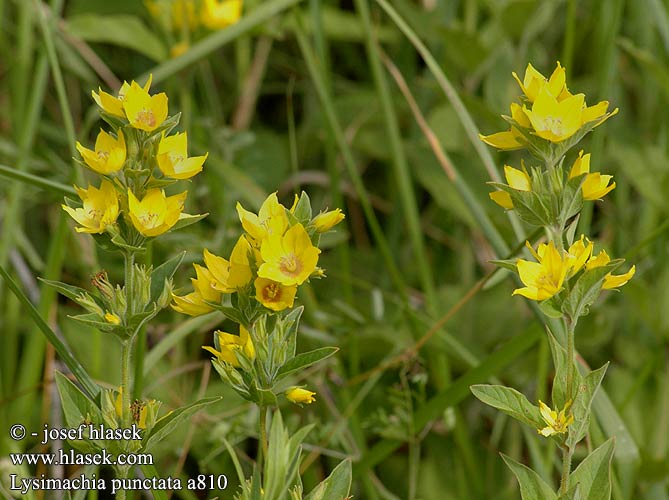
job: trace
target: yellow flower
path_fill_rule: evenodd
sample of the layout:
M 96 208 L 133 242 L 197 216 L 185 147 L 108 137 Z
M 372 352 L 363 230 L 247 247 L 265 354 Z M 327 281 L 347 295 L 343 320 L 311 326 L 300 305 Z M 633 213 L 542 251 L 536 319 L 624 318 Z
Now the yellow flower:
M 289 286 L 285 286 L 278 282 L 264 278 L 260 277 L 255 280 L 254 284 L 256 292 L 255 299 L 264 306 L 274 311 L 280 311 L 293 306 L 297 289 L 297 285 Z
M 214 279 L 212 286 L 217 290 L 224 293 L 231 293 L 245 286 L 252 279 L 252 272 L 249 260 L 249 255 L 251 248 L 246 238 L 242 234 L 233 248 L 229 261 L 213 254 L 206 249 L 204 251 L 204 260 L 207 267 L 211 272 Z
M 519 259 L 516 264 L 521 281 L 527 286 L 514 290 L 513 295 L 519 294 L 531 300 L 542 301 L 554 296 L 561 290 L 565 278 L 570 268 L 570 260 L 559 252 L 552 241 L 548 244 L 540 244 L 536 253 L 528 243 L 526 244 L 538 262 L 533 262 Z
M 565 405 L 564 409 L 559 412 L 553 410 L 541 401 L 539 401 L 540 413 L 547 426 L 538 430 L 538 433 L 546 437 L 556 434 L 562 434 L 568 432 L 568 426 L 574 422 L 573 414 L 569 413 L 567 417 L 567 413 L 572 403 L 570 399 Z
M 158 148 L 157 160 L 159 168 L 165 176 L 177 179 L 187 179 L 197 174 L 202 170 L 204 161 L 208 158 L 208 153 L 203 156 L 192 157 L 188 157 L 187 152 L 187 133 L 178 133 L 172 136 L 167 136 L 163 133 Z
M 493 134 L 486 136 L 479 134 L 479 138 L 484 142 L 500 150 L 512 150 L 519 149 L 525 146 L 525 141 L 521 132 L 513 125 L 508 131 Z M 520 126 L 526 128 L 530 128 L 531 124 L 522 107 L 513 102 L 510 107 L 511 111 L 511 118 Z
M 568 97 L 559 102 L 544 85 L 540 90 L 531 110 L 525 107 L 524 110 L 538 136 L 551 142 L 558 143 L 574 135 L 582 127 L 582 111 L 585 104 L 583 94 L 579 94 Z
M 116 172 L 122 168 L 126 159 L 126 146 L 124 136 L 120 129 L 118 133 L 118 140 L 103 130 L 101 130 L 97 137 L 94 151 L 84 147 L 77 141 L 76 147 L 87 166 L 96 172 L 105 175 Z
M 168 109 L 168 99 L 166 93 L 161 93 L 151 96 L 146 89 L 140 87 L 137 83 L 133 81 L 125 93 L 123 101 L 123 108 L 131 126 L 149 132 L 153 131 L 161 125 L 167 117 Z
M 180 218 L 187 192 L 184 192 L 174 196 L 166 197 L 164 191 L 157 188 L 149 189 L 141 202 L 135 197 L 131 190 L 128 190 L 128 205 L 130 218 L 135 228 L 145 237 L 153 237 L 164 233 L 173 227 Z
M 255 246 L 260 246 L 261 242 L 269 236 L 273 234 L 277 234 L 282 235 L 288 226 L 288 220 L 285 207 L 279 203 L 276 193 L 271 193 L 263 203 L 259 211 L 258 215 L 244 209 L 239 202 L 236 207 L 240 220 L 244 229 L 252 239 L 251 243 Z
M 196 272 L 196 278 L 191 278 L 194 291 L 182 297 L 172 294 L 173 300 L 172 308 L 178 312 L 194 316 L 206 314 L 214 309 L 205 302 L 219 302 L 221 297 L 221 293 L 215 286 L 217 280 L 211 271 L 204 267 L 194 264 Z
M 117 315 L 113 313 L 109 312 L 105 312 L 104 319 L 109 323 L 113 325 L 119 325 L 121 322 L 121 318 Z
M 514 71 L 512 75 L 529 101 L 534 103 L 541 89 L 545 87 L 554 97 L 559 98 L 565 88 L 566 80 L 566 75 L 558 60 L 556 68 L 549 79 L 547 79 L 529 63 L 526 69 L 523 81 L 522 83 L 517 75 Z
M 297 224 L 286 231 L 285 235 L 272 234 L 262 242 L 261 255 L 264 262 L 258 270 L 258 276 L 276 281 L 286 286 L 301 285 L 311 274 L 315 270 L 320 250 L 312 244 L 307 232 L 301 224 Z
M 211 30 L 221 29 L 236 23 L 239 19 L 241 15 L 242 5 L 242 0 L 204 0 L 201 16 L 202 24 Z
M 505 177 L 509 186 L 515 190 L 528 192 L 531 191 L 531 178 L 525 170 L 519 170 L 507 165 L 504 166 Z M 508 210 L 513 209 L 513 204 L 512 199 L 509 193 L 505 191 L 498 190 L 489 193 L 490 198 L 499 205 Z
M 318 214 L 312 221 L 312 223 L 318 233 L 322 233 L 328 231 L 341 222 L 345 218 L 345 214 L 338 208 L 332 211 L 329 211 Z
M 216 331 L 220 348 L 218 352 L 215 348 L 208 346 L 202 346 L 202 348 L 212 353 L 220 360 L 230 364 L 234 367 L 239 367 L 240 363 L 237 356 L 238 351 L 242 351 L 251 362 L 255 359 L 255 351 L 252 340 L 248 332 L 244 326 L 240 325 L 240 336 L 234 335 L 220 331 Z
M 634 276 L 636 269 L 634 264 L 629 270 L 629 271 L 621 275 L 613 275 L 612 273 L 608 273 L 604 278 L 602 289 L 613 289 L 624 285 Z M 606 265 L 610 262 L 610 258 L 605 250 L 601 250 L 598 255 L 590 258 L 586 265 L 587 270 Z
M 99 87 L 97 95 L 94 90 L 92 92 L 92 96 L 95 102 L 106 112 L 125 119 L 126 115 L 123 105 L 127 93 L 131 86 L 131 85 L 124 81 L 117 98 L 103 91 Z M 152 81 L 152 75 L 149 75 L 149 77 L 143 88 L 148 94 Z
M 88 189 L 83 189 L 75 186 L 76 191 L 83 203 L 83 207 L 74 209 L 62 204 L 62 207 L 70 216 L 82 226 L 74 229 L 78 232 L 90 233 L 95 234 L 105 232 L 107 227 L 115 223 L 119 213 L 118 196 L 113 184 L 107 180 L 103 180 L 99 189 L 89 185 Z
M 572 276 L 582 269 L 590 258 L 592 254 L 594 247 L 593 243 L 587 239 L 583 234 L 581 238 L 575 242 L 569 247 L 567 257 L 570 264 L 570 269 L 569 274 Z
M 315 402 L 315 397 L 316 393 L 308 390 L 297 387 L 295 387 L 285 392 L 285 397 L 295 404 L 310 404 Z
M 590 153 L 583 155 L 583 150 L 581 150 L 570 171 L 569 178 L 571 179 L 580 175 L 587 174 L 581 187 L 584 200 L 594 201 L 603 197 L 616 187 L 616 182 L 609 184 L 612 176 L 608 175 L 603 175 L 598 172 L 594 173 L 590 173 Z

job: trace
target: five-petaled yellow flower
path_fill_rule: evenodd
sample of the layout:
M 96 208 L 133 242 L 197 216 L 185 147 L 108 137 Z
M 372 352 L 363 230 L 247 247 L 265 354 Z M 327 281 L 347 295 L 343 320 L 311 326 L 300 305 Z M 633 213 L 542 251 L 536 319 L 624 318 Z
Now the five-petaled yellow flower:
M 244 326 L 240 325 L 240 335 L 234 335 L 220 331 L 215 332 L 217 336 L 220 348 L 220 352 L 209 346 L 202 346 L 202 348 L 213 354 L 221 361 L 228 363 L 236 368 L 240 367 L 240 363 L 238 357 L 240 351 L 252 362 L 255 358 L 255 349 L 250 335 Z
M 540 244 L 536 252 L 532 248 L 528 241 L 526 244 L 538 262 L 533 262 L 520 259 L 517 262 L 517 268 L 521 281 L 527 286 L 514 290 L 513 295 L 521 295 L 531 300 L 542 301 L 554 296 L 562 289 L 563 283 L 571 266 L 570 259 L 560 253 L 552 241 L 547 244 Z
M 242 5 L 242 0 L 204 0 L 203 3 L 201 15 L 202 24 L 206 27 L 213 30 L 222 29 L 236 23 L 239 19 L 241 15 Z
M 99 87 L 97 95 L 94 90 L 91 92 L 94 100 L 102 110 L 110 114 L 118 117 L 125 118 L 126 116 L 123 104 L 127 93 L 131 86 L 131 85 L 124 81 L 124 82 L 120 89 L 117 97 L 103 91 Z M 152 75 L 149 75 L 149 77 L 143 88 L 148 94 L 152 81 Z
M 308 390 L 297 387 L 295 387 L 285 392 L 285 397 L 295 404 L 310 404 L 315 402 L 315 397 L 316 393 Z
M 530 121 L 536 135 L 551 142 L 556 143 L 563 141 L 574 135 L 582 127 L 582 112 L 585 105 L 585 96 L 581 94 L 572 95 L 560 101 L 545 86 L 540 89 L 531 109 L 524 107 L 524 111 Z
M 88 189 L 83 189 L 75 186 L 76 191 L 83 203 L 83 207 L 74 209 L 63 204 L 62 208 L 77 222 L 82 226 L 74 228 L 78 232 L 96 234 L 105 232 L 107 227 L 115 223 L 119 213 L 119 209 L 118 196 L 116 190 L 111 182 L 103 180 L 99 188 L 89 185 Z
M 153 188 L 148 190 L 143 199 L 139 201 L 130 189 L 128 192 L 128 202 L 129 216 L 134 226 L 140 234 L 146 237 L 154 237 L 164 233 L 173 227 L 180 218 L 187 192 L 183 192 L 174 196 L 166 197 L 164 191 L 157 188 Z
M 253 246 L 259 247 L 264 239 L 271 235 L 283 235 L 288 226 L 288 220 L 285 207 L 279 203 L 276 193 L 271 193 L 263 203 L 257 215 L 243 208 L 241 204 L 237 203 L 236 207 L 242 226 L 250 237 Z
M 331 211 L 323 212 L 319 214 L 313 219 L 312 223 L 317 233 L 327 232 L 342 221 L 343 221 L 346 215 L 338 208 Z
M 264 262 L 258 270 L 258 276 L 278 282 L 286 286 L 301 285 L 312 273 L 316 268 L 320 250 L 313 245 L 304 227 L 298 223 L 287 230 L 285 234 L 271 234 L 262 242 L 261 255 Z
M 509 186 L 515 190 L 528 192 L 531 191 L 531 179 L 525 169 L 519 170 L 507 165 L 504 166 L 505 177 Z M 513 202 L 509 193 L 501 190 L 497 190 L 489 193 L 489 197 L 496 203 L 506 209 L 509 210 L 513 209 Z
M 598 172 L 594 173 L 590 173 L 590 153 L 584 155 L 582 149 L 570 170 L 569 179 L 585 174 L 586 175 L 581 188 L 584 200 L 594 201 L 600 199 L 616 187 L 616 182 L 609 184 L 612 177 L 611 175 L 603 175 Z
M 567 413 L 572 403 L 570 399 L 565 405 L 565 407 L 558 413 L 557 411 L 553 410 L 541 401 L 539 401 L 540 413 L 547 426 L 538 430 L 538 433 L 546 437 L 556 434 L 562 434 L 568 432 L 568 426 L 574 422 L 573 414 Z
M 254 285 L 256 293 L 255 298 L 259 302 L 264 306 L 274 311 L 280 311 L 293 306 L 295 297 L 297 290 L 297 285 L 289 286 L 285 286 L 278 282 L 265 278 L 260 277 L 255 280 Z
M 178 133 L 172 136 L 165 136 L 164 131 L 158 146 L 157 162 L 159 167 L 165 176 L 177 179 L 187 179 L 192 177 L 197 174 L 202 170 L 204 161 L 208 158 L 208 153 L 203 156 L 192 157 L 188 157 L 187 150 L 187 133 Z
M 605 277 L 602 285 L 602 289 L 612 289 L 620 287 L 626 284 L 634 275 L 636 270 L 635 265 L 633 265 L 627 272 L 621 275 L 613 275 L 612 273 L 608 273 Z M 586 269 L 592 269 L 606 265 L 610 262 L 610 258 L 605 250 L 601 250 L 599 254 L 590 258 L 586 265 Z
M 111 174 L 120 170 L 124 165 L 126 158 L 126 145 L 124 136 L 121 130 L 118 131 L 118 138 L 115 138 L 103 130 L 101 130 L 97 137 L 94 151 L 84 147 L 77 141 L 76 147 L 87 166 L 96 172 L 105 175 Z
M 156 129 L 164 122 L 167 117 L 168 111 L 168 96 L 164 93 L 160 93 L 152 96 L 143 88 L 133 81 L 125 93 L 123 101 L 123 108 L 130 125 L 135 128 L 150 132 Z

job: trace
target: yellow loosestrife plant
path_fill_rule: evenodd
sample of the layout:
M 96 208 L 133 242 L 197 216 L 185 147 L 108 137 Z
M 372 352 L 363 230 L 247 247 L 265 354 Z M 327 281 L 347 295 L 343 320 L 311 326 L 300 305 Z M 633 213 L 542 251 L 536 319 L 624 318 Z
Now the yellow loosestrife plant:
M 489 194 L 491 199 L 506 210 L 512 210 L 527 224 L 544 228 L 545 240 L 536 246 L 525 242 L 532 260 L 520 258 L 495 263 L 515 272 L 523 285 L 512 293 L 537 302 L 544 314 L 561 321 L 564 332 L 547 332 L 556 370 L 552 393 L 552 407 L 540 400 L 536 406 L 515 389 L 497 385 L 475 385 L 470 388 L 478 399 L 533 427 L 542 436 L 554 440 L 562 452 L 560 483 L 557 490 L 532 470 L 504 455 L 504 459 L 517 477 L 524 499 L 528 491 L 535 491 L 535 499 L 611 498 L 610 462 L 614 444 L 611 438 L 586 457 L 576 469 L 572 471 L 572 458 L 577 445 L 587 434 L 591 404 L 604 376 L 608 364 L 582 375 L 575 362 L 575 330 L 580 317 L 586 315 L 602 291 L 621 287 L 634 276 L 635 266 L 620 275 L 612 273 L 623 264 L 623 259 L 612 260 L 604 250 L 595 253 L 595 243 L 583 235 L 574 241 L 574 229 L 584 202 L 600 200 L 616 187 L 611 176 L 591 171 L 591 154 L 580 150 L 570 167 L 565 166 L 565 159 L 583 137 L 619 110 L 608 111 L 609 104 L 606 100 L 589 107 L 583 94 L 574 94 L 568 89 L 565 69 L 559 63 L 548 79 L 529 63 L 522 81 L 513 73 L 522 93 L 517 102 L 511 104 L 511 116 L 503 117 L 510 125 L 509 130 L 479 137 L 486 143 L 500 150 L 526 149 L 534 159 L 528 169 L 523 161 L 520 169 L 505 165 L 504 170 L 506 183 L 489 183 L 496 189 Z

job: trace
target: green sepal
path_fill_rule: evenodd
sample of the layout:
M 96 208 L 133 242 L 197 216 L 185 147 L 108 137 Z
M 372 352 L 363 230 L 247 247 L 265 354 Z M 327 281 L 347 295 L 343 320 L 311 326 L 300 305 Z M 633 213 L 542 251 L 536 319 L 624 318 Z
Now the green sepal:
M 550 318 L 559 319 L 563 317 L 563 314 L 561 310 L 560 297 L 556 295 L 539 303 L 539 307 L 544 314 Z
M 478 384 L 469 387 L 475 397 L 484 403 L 495 408 L 524 423 L 536 429 L 543 428 L 545 424 L 542 418 L 538 407 L 532 404 L 523 394 L 516 390 L 511 388 L 499 385 Z
M 569 427 L 569 432 L 565 443 L 572 448 L 586 435 L 588 429 L 591 405 L 597 390 L 600 386 L 609 364 L 607 363 L 601 367 L 587 374 L 582 380 L 578 386 L 577 392 L 571 410 L 574 417 L 574 421 Z
M 501 454 L 502 458 L 515 475 L 519 483 L 522 500 L 557 500 L 557 496 L 552 487 L 547 484 L 535 471 L 505 455 Z
M 569 477 L 569 484 L 571 488 L 578 486 L 581 500 L 609 500 L 611 497 L 611 464 L 614 448 L 614 438 L 610 438 L 586 457 L 572 473 Z
M 212 397 L 199 400 L 189 405 L 173 410 L 161 418 L 156 421 L 152 429 L 143 437 L 142 444 L 142 451 L 150 451 L 177 427 L 180 422 L 189 417 L 196 412 L 214 403 L 221 401 L 223 397 Z
M 179 123 L 181 114 L 180 112 L 167 118 L 160 126 L 150 133 L 149 140 L 154 140 L 160 137 L 163 131 L 167 136 Z

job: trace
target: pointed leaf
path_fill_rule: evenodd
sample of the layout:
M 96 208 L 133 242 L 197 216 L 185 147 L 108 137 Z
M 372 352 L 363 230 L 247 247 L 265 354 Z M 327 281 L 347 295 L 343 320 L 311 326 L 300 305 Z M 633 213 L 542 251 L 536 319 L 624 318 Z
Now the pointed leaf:
M 191 404 L 172 411 L 158 420 L 155 425 L 143 439 L 143 449 L 148 452 L 158 443 L 168 435 L 182 421 L 201 409 L 214 403 L 221 401 L 223 397 L 212 397 L 199 400 Z
M 295 372 L 308 367 L 323 360 L 328 358 L 338 352 L 340 348 L 334 347 L 324 347 L 304 353 L 298 355 L 291 359 L 280 368 L 275 378 L 276 382 Z
M 502 457 L 514 474 L 519 482 L 522 500 L 557 500 L 557 495 L 553 490 L 536 472 L 524 465 L 517 462 L 502 453 Z
M 162 293 L 164 289 L 166 281 L 171 279 L 182 262 L 186 252 L 183 251 L 159 266 L 151 272 L 151 292 L 150 297 L 152 302 L 156 302 Z
M 327 478 L 314 488 L 304 500 L 322 500 L 335 499 L 339 500 L 348 498 L 350 490 L 352 478 L 351 463 L 350 458 L 339 463 L 337 466 Z
M 611 463 L 613 455 L 614 445 L 614 440 L 612 437 L 586 457 L 583 461 L 571 474 L 569 480 L 569 484 L 573 487 L 578 484 L 582 500 L 609 500 L 611 497 Z
M 578 387 L 578 391 L 573 403 L 572 410 L 574 418 L 574 422 L 569 428 L 569 434 L 566 442 L 568 446 L 573 447 L 584 437 L 588 429 L 591 404 L 605 374 L 609 363 L 607 363 L 598 369 L 590 372 L 583 378 L 582 382 Z
M 514 389 L 499 385 L 493 385 L 479 384 L 470 387 L 471 392 L 482 402 L 491 406 L 536 429 L 543 427 L 545 426 L 538 407 L 529 402 L 527 398 L 521 393 Z

